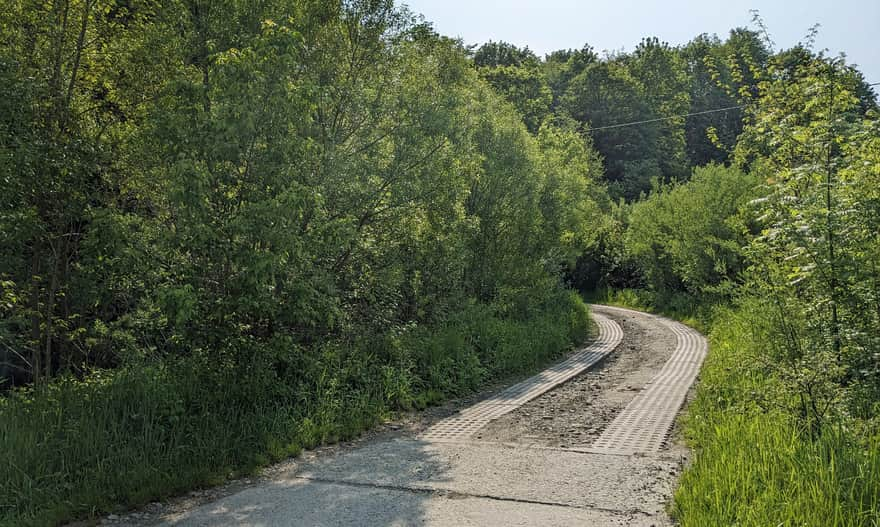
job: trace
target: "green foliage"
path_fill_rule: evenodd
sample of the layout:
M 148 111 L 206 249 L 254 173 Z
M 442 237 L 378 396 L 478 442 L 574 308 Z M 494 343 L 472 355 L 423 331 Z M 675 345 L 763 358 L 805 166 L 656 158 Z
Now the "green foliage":
M 858 72 L 801 46 L 771 56 L 767 34 L 737 28 L 725 41 L 702 36 L 680 49 L 647 38 L 632 52 L 599 57 L 590 49 L 558 51 L 542 61 L 526 48 L 491 42 L 475 51 L 440 35 L 391 0 L 184 2 L 69 0 L 47 2 L 12 2 L 0 14 L 0 384 L 0 523 L 54 524 L 215 482 L 323 442 L 350 438 L 394 409 L 420 407 L 538 367 L 588 335 L 586 306 L 561 286 L 565 278 L 581 289 L 641 287 L 608 295 L 611 301 L 660 309 L 707 324 L 710 306 L 737 297 L 740 310 L 726 315 L 737 330 L 717 329 L 722 364 L 749 359 L 732 373 L 711 363 L 690 433 L 701 454 L 679 494 L 678 508 L 685 524 L 762 523 L 776 511 L 801 523 L 856 525 L 876 509 L 880 326 L 880 147 L 876 100 Z M 730 503 L 739 491 L 755 499 L 754 513 Z M 750 471 L 747 439 L 767 463 Z M 682 114 L 745 104 L 744 112 Z
M 876 117 L 859 101 L 860 76 L 841 62 L 799 48 L 772 57 L 765 68 L 747 68 L 751 78 L 739 77 L 741 98 L 752 102 L 734 154 L 738 169 L 707 166 L 704 173 L 717 172 L 714 178 L 701 179 L 698 171 L 690 183 L 664 189 L 632 207 L 627 235 L 629 249 L 638 257 L 652 290 L 614 295 L 613 300 L 644 305 L 682 316 L 681 294 L 686 294 L 697 307 L 701 324 L 711 329 L 712 349 L 703 371 L 697 397 L 687 414 L 686 435 L 696 451 L 695 461 L 682 478 L 673 509 L 683 525 L 875 525 L 880 517 L 878 447 L 876 370 L 878 322 L 875 311 L 875 267 L 877 221 L 874 160 L 878 151 Z M 719 290 L 735 302 L 706 316 L 705 309 L 715 306 Z M 736 265 L 712 265 L 719 254 Z M 726 280 L 733 287 L 717 288 Z
M 578 257 L 597 245 L 609 203 L 606 189 L 600 183 L 603 170 L 601 160 L 591 144 L 578 134 L 572 122 L 561 119 L 554 123 L 546 122 L 538 132 L 536 139 L 540 153 L 540 172 L 546 176 L 539 203 L 546 240 L 555 244 L 553 251 L 557 261 L 565 265 L 568 272 L 572 269 Z
M 630 57 L 623 59 L 629 70 L 642 86 L 644 99 L 653 114 L 664 119 L 656 124 L 658 131 L 656 148 L 659 154 L 657 161 L 664 180 L 682 180 L 687 178 L 689 172 L 685 150 L 685 119 L 681 116 L 689 112 L 691 103 L 685 64 L 679 51 L 660 41 L 655 37 L 642 40 Z
M 678 116 L 687 113 L 690 98 L 684 64 L 678 51 L 655 39 L 647 39 L 642 41 L 633 54 L 610 57 L 600 62 L 591 61 L 579 69 L 579 73 L 567 82 L 560 106 L 566 114 L 596 130 L 591 133 L 597 149 L 605 158 L 606 176 L 612 196 L 632 200 L 650 189 L 652 179 L 661 179 L 667 181 L 685 179 L 688 169 L 685 151 L 684 119 Z M 636 126 L 615 127 L 617 124 L 647 121 Z
M 539 60 L 527 47 L 522 49 L 508 43 L 491 41 L 482 45 L 474 52 L 473 61 L 480 76 L 518 110 L 529 131 L 535 134 L 544 120 L 550 114 L 553 95 L 541 70 Z
M 4 85 L 2 139 L 9 153 L 0 166 L 11 190 L 0 204 L 4 291 L 18 299 L 2 311 L 3 362 L 16 383 L 117 365 L 141 356 L 184 356 L 204 350 L 233 350 L 236 360 L 247 361 L 282 337 L 306 349 L 326 339 L 415 324 L 437 324 L 473 298 L 489 304 L 502 292 L 537 282 L 553 285 L 556 274 L 589 235 L 594 193 L 583 193 L 599 175 L 593 152 L 573 137 L 540 145 L 523 127 L 521 114 L 491 91 L 468 66 L 465 52 L 456 42 L 439 37 L 390 2 L 266 3 L 256 8 L 235 3 L 175 4 L 157 14 L 151 4 L 125 6 L 74 1 L 53 7 L 67 24 L 66 12 L 82 15 L 83 42 L 71 24 L 58 26 L 40 4 L 23 3 L 4 15 L 4 38 L 12 44 L 1 62 Z M 57 88 L 63 106 L 39 106 L 45 91 Z M 514 63 L 496 66 L 518 68 L 532 62 L 526 49 Z M 60 149 L 58 168 L 42 167 L 56 157 L 46 149 Z M 549 106 L 549 93 L 541 80 L 538 96 Z M 561 165 L 558 157 L 573 161 L 582 174 Z M 25 35 L 27 27 L 39 30 L 36 45 Z M 543 116 L 530 121 L 536 132 Z
M 703 34 L 684 46 L 674 48 L 656 38 L 644 38 L 631 53 L 608 54 L 600 59 L 588 44 L 579 50 L 561 50 L 548 54 L 542 62 L 531 51 L 504 42 L 483 44 L 473 55 L 473 61 L 481 75 L 523 114 L 530 132 L 535 133 L 545 118 L 572 117 L 585 131 L 590 129 L 591 141 L 603 158 L 611 196 L 632 201 L 651 189 L 654 178 L 664 182 L 686 180 L 692 167 L 727 162 L 742 128 L 743 112 L 737 108 L 754 95 L 759 78 L 764 74 L 770 53 L 759 32 L 737 27 L 725 41 Z
M 0 525 L 55 525 L 74 518 L 90 517 L 126 506 L 134 506 L 195 487 L 211 485 L 320 444 L 350 439 L 397 408 L 424 407 L 451 395 L 464 394 L 492 380 L 533 371 L 588 336 L 588 315 L 585 304 L 575 295 L 558 288 L 543 291 L 537 304 L 515 313 L 474 303 L 436 329 L 413 328 L 398 335 L 365 336 L 358 340 L 325 342 L 314 355 L 289 354 L 289 342 L 280 341 L 246 365 L 235 363 L 232 358 L 203 353 L 153 364 L 133 364 L 120 369 L 95 371 L 83 381 L 66 376 L 0 400 L 0 496 Z
M 627 249 L 643 271 L 648 287 L 661 295 L 681 291 L 697 296 L 722 298 L 746 265 L 741 248 L 747 243 L 748 221 L 741 209 L 757 195 L 758 179 L 739 170 L 715 165 L 695 169 L 693 177 L 686 183 L 669 185 L 658 188 L 645 200 L 634 205 L 630 214 L 626 240 Z
M 876 197 L 877 115 L 864 115 L 856 93 L 860 79 L 842 62 L 804 54 L 795 64 L 783 56 L 759 85 L 758 102 L 737 148 L 737 160 L 767 181 L 765 196 L 754 203 L 755 215 L 759 215 L 763 231 L 749 245 L 750 260 L 749 287 L 755 294 L 773 301 L 778 325 L 786 338 L 780 342 L 778 367 L 790 381 L 790 388 L 806 400 L 801 415 L 804 425 L 818 432 L 828 417 L 840 411 L 830 401 L 848 404 L 848 410 L 863 417 L 874 417 L 880 386 L 876 358 L 880 348 L 880 313 L 877 309 L 878 206 Z
M 749 302 L 734 310 L 728 309 L 715 313 L 709 358 L 703 368 L 696 400 L 691 404 L 686 423 L 686 436 L 697 449 L 694 464 L 686 470 L 676 493 L 673 511 L 683 525 L 750 525 L 873 526 L 880 518 L 880 442 L 876 423 L 867 425 L 844 418 L 824 428 L 818 436 L 806 435 L 789 407 L 798 404 L 796 396 L 783 385 L 787 382 L 775 374 L 767 354 L 768 342 L 778 338 L 760 303 Z
M 110 312 L 117 316 L 131 301 L 123 295 L 109 299 L 110 305 L 101 305 L 97 297 L 103 284 L 84 277 L 89 271 L 78 264 L 87 244 L 92 244 L 90 257 L 114 259 L 112 234 L 101 235 L 93 232 L 94 219 L 100 217 L 109 230 L 133 227 L 144 205 L 133 196 L 119 156 L 149 100 L 156 97 L 166 65 L 164 55 L 154 56 L 170 27 L 156 22 L 162 19 L 151 2 L 135 2 L 123 7 L 114 2 L 73 0 L 48 3 L 26 1 L 7 4 L 0 15 L 0 39 L 4 44 L 0 53 L 0 149 L 0 180 L 5 188 L 0 203 L 0 273 L 23 298 L 12 311 L 4 312 L 2 327 L 11 328 L 11 335 L 0 334 L 3 340 L 5 362 L 11 366 L 13 381 L 48 378 L 61 369 L 78 369 L 82 362 L 104 351 L 92 349 L 90 337 L 96 320 Z M 111 243 L 110 248 L 96 244 L 98 239 Z
M 571 80 L 583 71 L 591 64 L 599 60 L 599 58 L 590 45 L 586 44 L 579 50 L 560 50 L 550 53 L 542 65 L 543 70 L 553 94 L 553 107 L 557 110 L 561 98 Z
M 561 104 L 566 113 L 579 122 L 588 123 L 593 128 L 651 119 L 655 117 L 643 95 L 644 88 L 626 67 L 618 62 L 601 62 L 590 65 L 570 82 Z M 657 147 L 660 129 L 657 125 L 623 127 L 597 131 L 593 136 L 597 150 L 605 157 L 605 176 L 608 181 L 612 196 L 633 199 L 649 189 L 651 178 L 662 178 Z
M 538 58 L 528 47 L 520 48 L 512 44 L 503 41 L 495 42 L 491 40 L 481 46 L 474 52 L 473 57 L 474 64 L 478 67 L 511 67 L 534 66 L 539 62 Z
M 515 106 L 522 116 L 529 131 L 536 132 L 545 118 L 549 115 L 552 102 L 552 93 L 544 78 L 536 67 L 529 68 L 514 66 L 496 66 L 481 69 L 480 74 L 489 84 Z
M 562 288 L 560 276 L 593 240 L 592 227 L 600 213 L 600 161 L 569 123 L 543 124 L 553 96 L 527 49 L 508 65 L 500 47 L 493 74 L 479 75 L 459 43 L 439 36 L 391 1 L 170 3 L 67 0 L 53 3 L 16 2 L 0 15 L 0 183 L 0 369 L 6 391 L 0 405 L 2 524 L 52 524 L 206 485 L 324 442 L 350 438 L 395 408 L 422 407 L 495 379 L 536 369 L 587 336 L 587 308 Z M 510 88 L 503 98 L 482 77 Z

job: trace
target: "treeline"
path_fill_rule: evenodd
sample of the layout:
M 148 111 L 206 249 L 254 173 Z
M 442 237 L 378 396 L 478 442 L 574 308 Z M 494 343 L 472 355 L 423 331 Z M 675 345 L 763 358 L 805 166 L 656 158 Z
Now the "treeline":
M 612 197 L 631 201 L 650 191 L 654 180 L 661 182 L 682 181 L 689 179 L 691 168 L 713 162 L 725 162 L 742 128 L 741 91 L 751 89 L 755 82 L 751 70 L 765 68 L 770 53 L 756 32 L 737 28 L 725 42 L 714 36 L 701 35 L 686 45 L 673 47 L 654 38 L 643 39 L 631 53 L 617 52 L 600 57 L 588 44 L 578 50 L 561 50 L 550 54 L 542 60 L 530 51 L 502 42 L 491 42 L 474 51 L 474 62 L 483 77 L 519 109 L 530 129 L 534 130 L 550 116 L 565 116 L 574 120 L 587 137 L 591 137 L 604 160 L 605 175 Z M 635 126 L 619 126 L 627 123 L 642 123 Z
M 590 328 L 584 302 L 563 287 L 562 274 L 594 240 L 592 225 L 606 202 L 600 159 L 571 125 L 548 122 L 529 133 L 516 110 L 479 78 L 460 43 L 442 37 L 388 0 L 230 2 L 65 0 L 7 3 L 0 14 L 0 281 L 0 382 L 7 393 L 0 401 L 0 523 L 45 525 L 96 514 L 220 480 L 322 442 L 352 437 L 393 409 L 421 406 L 479 387 L 489 379 L 534 369 L 587 337 Z
M 316 444 L 352 437 L 394 409 L 423 407 L 508 375 L 534 370 L 589 334 L 586 305 L 567 286 L 598 297 L 689 317 L 712 334 L 713 349 L 686 430 L 698 454 L 676 497 L 675 512 L 685 525 L 870 525 L 878 510 L 880 411 L 880 148 L 876 97 L 858 71 L 805 45 L 777 52 L 763 30 L 734 29 L 725 40 L 703 35 L 680 47 L 645 38 L 631 53 L 596 54 L 589 46 L 538 57 L 526 48 L 491 42 L 477 48 L 437 35 L 431 26 L 388 0 L 226 2 L 65 0 L 52 3 L 16 2 L 0 12 L 0 442 L 0 524 L 54 524 L 144 502 L 243 473 Z
M 600 160 L 570 127 L 549 124 L 529 136 L 516 113 L 478 79 L 458 44 L 440 37 L 389 2 L 276 2 L 254 9 L 236 4 L 100 4 L 93 2 L 17 3 L 3 14 L 3 158 L 2 247 L 4 364 L 17 384 L 124 363 L 127 358 L 229 352 L 239 361 L 311 346 L 331 338 L 386 333 L 390 327 L 438 324 L 470 302 L 505 305 L 525 313 L 564 267 L 590 243 L 590 223 L 603 203 Z
M 674 511 L 683 525 L 875 525 L 880 517 L 880 236 L 880 119 L 875 98 L 859 72 L 840 59 L 813 52 L 806 45 L 771 54 L 763 67 L 750 68 L 755 84 L 740 95 L 744 108 L 743 128 L 724 165 L 712 164 L 697 168 L 689 181 L 656 184 L 646 199 L 616 208 L 617 236 L 605 257 L 622 264 L 611 268 L 607 283 L 633 287 L 609 292 L 607 299 L 659 310 L 690 319 L 710 333 L 712 346 L 696 399 L 688 414 L 686 433 L 696 451 L 694 464 L 686 471 L 676 495 Z
M 472 50 L 473 61 L 481 76 L 518 108 L 530 130 L 534 131 L 547 120 L 572 119 L 604 159 L 605 179 L 612 198 L 633 201 L 652 190 L 654 182 L 665 183 L 689 180 L 693 168 L 712 163 L 729 164 L 743 126 L 746 107 L 758 96 L 761 79 L 778 63 L 789 70 L 813 56 L 807 44 L 776 53 L 763 30 L 739 28 L 731 31 L 724 41 L 714 35 L 702 34 L 682 46 L 672 46 L 655 38 L 644 38 L 632 52 L 613 52 L 600 56 L 589 44 L 578 50 L 558 50 L 541 59 L 528 49 L 503 42 L 490 42 Z M 860 76 L 854 90 L 864 109 L 874 104 L 871 89 Z

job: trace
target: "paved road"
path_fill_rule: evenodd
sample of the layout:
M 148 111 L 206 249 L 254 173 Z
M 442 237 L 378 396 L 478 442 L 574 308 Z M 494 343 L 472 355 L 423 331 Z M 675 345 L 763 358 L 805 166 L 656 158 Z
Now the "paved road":
M 593 344 L 546 371 L 416 431 L 390 431 L 353 446 L 312 453 L 257 483 L 240 487 L 215 501 L 163 514 L 160 524 L 190 526 L 404 526 L 611 525 L 658 526 L 671 524 L 664 511 L 686 452 L 680 445 L 670 443 L 668 437 L 707 349 L 705 339 L 685 326 L 663 318 L 623 309 L 593 306 L 601 334 Z

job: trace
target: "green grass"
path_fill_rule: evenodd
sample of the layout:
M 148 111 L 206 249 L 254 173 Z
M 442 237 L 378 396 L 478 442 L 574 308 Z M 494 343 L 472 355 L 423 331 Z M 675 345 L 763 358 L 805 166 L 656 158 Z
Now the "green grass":
M 880 435 L 871 424 L 843 418 L 833 425 L 826 426 L 818 437 L 811 437 L 800 430 L 792 418 L 780 409 L 758 407 L 755 394 L 777 393 L 774 379 L 749 357 L 759 351 L 760 340 L 753 337 L 751 316 L 730 310 L 719 315 L 711 333 L 711 350 L 703 370 L 696 399 L 689 409 L 686 421 L 686 435 L 695 452 L 694 464 L 685 471 L 675 496 L 673 511 L 683 526 L 729 525 L 744 526 L 810 526 L 821 527 L 880 526 Z
M 524 312 L 510 314 L 474 303 L 437 328 L 417 328 L 391 335 L 379 335 L 352 343 L 328 342 L 314 349 L 283 353 L 267 348 L 244 359 L 222 353 L 196 353 L 188 357 L 97 372 L 83 380 L 67 378 L 30 390 L 22 390 L 0 400 L 0 526 L 52 525 L 120 510 L 252 472 L 262 466 L 319 444 L 352 438 L 400 408 L 420 408 L 475 389 L 491 380 L 533 371 L 585 339 L 589 330 L 586 306 L 575 295 L 560 290 Z
M 877 438 L 861 443 L 846 429 L 833 429 L 812 440 L 806 440 L 788 423 L 785 415 L 710 414 L 706 416 L 712 423 L 690 428 L 689 435 L 698 452 L 694 465 L 685 472 L 675 496 L 674 512 L 683 526 L 726 525 L 751 526 L 779 525 L 788 526 L 880 526 L 880 442 Z
M 602 289 L 585 296 L 588 302 L 627 308 L 660 314 L 676 320 L 702 331 L 707 331 L 712 319 L 714 306 L 707 305 L 685 294 L 676 294 L 660 295 L 644 289 Z

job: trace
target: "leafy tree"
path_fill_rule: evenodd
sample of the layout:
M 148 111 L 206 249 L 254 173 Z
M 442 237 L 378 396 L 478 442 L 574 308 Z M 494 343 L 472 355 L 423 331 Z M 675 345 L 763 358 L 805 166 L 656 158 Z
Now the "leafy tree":
M 652 180 L 668 181 L 686 178 L 687 172 L 687 159 L 685 151 L 684 116 L 689 107 L 689 96 L 683 61 L 675 50 L 655 38 L 643 40 L 633 54 L 610 57 L 601 62 L 590 63 L 567 84 L 565 93 L 561 99 L 561 107 L 566 114 L 583 123 L 588 123 L 597 149 L 605 159 L 606 176 L 613 196 L 632 200 L 650 189 Z
M 877 205 L 872 188 L 876 185 L 872 162 L 876 141 L 877 114 L 864 114 L 858 96 L 860 77 L 840 60 L 817 55 L 805 56 L 799 50 L 800 58 L 793 62 L 789 53 L 775 58 L 758 87 L 757 102 L 736 152 L 738 164 L 749 167 L 767 182 L 767 196 L 756 203 L 763 225 L 763 233 L 750 244 L 752 267 L 750 287 L 769 301 L 778 340 L 774 343 L 772 360 L 786 384 L 797 397 L 791 410 L 810 431 L 819 431 L 828 419 L 844 415 L 837 406 L 846 403 L 861 415 L 870 414 L 871 400 L 876 401 L 878 376 L 871 357 L 876 357 L 878 319 L 875 315 L 876 253 Z
M 480 71 L 482 77 L 500 94 L 513 104 L 521 114 L 526 125 L 530 132 L 536 133 L 544 119 L 551 113 L 552 93 L 545 80 L 537 68 L 527 68 L 511 66 L 500 66 L 492 68 L 486 68 Z
M 571 153 L 551 153 L 527 133 L 515 108 L 492 92 L 469 65 L 460 43 L 439 36 L 390 1 L 278 2 L 259 4 L 183 2 L 158 11 L 153 4 L 82 2 L 18 5 L 3 17 L 3 86 L 2 173 L 8 189 L 0 202 L 2 322 L 4 377 L 12 370 L 25 381 L 156 355 L 210 356 L 222 363 L 295 363 L 325 342 L 417 324 L 439 324 L 463 304 L 538 295 L 538 282 L 550 286 L 582 240 L 589 239 L 590 175 L 572 170 L 596 170 L 592 150 L 569 133 L 548 143 Z M 495 55 L 519 57 L 509 65 L 495 65 L 485 76 L 510 86 L 507 96 L 521 105 L 534 132 L 548 113 L 550 96 L 533 54 L 498 45 Z
M 662 120 L 655 124 L 658 131 L 656 148 L 658 156 L 657 161 L 664 180 L 683 180 L 689 175 L 685 147 L 684 115 L 690 109 L 690 97 L 685 65 L 679 54 L 666 43 L 662 43 L 655 37 L 642 40 L 631 55 L 623 60 L 633 77 L 642 85 L 643 97 L 651 113 Z
M 118 318 L 131 304 L 130 295 L 139 293 L 138 279 L 129 271 L 130 281 L 88 269 L 88 262 L 105 262 L 123 267 L 128 256 L 114 252 L 119 234 L 139 229 L 136 218 L 146 205 L 133 196 L 119 155 L 141 118 L 145 103 L 155 96 L 165 66 L 163 16 L 151 2 L 116 3 L 92 0 L 51 2 L 15 2 L 0 13 L 0 74 L 3 78 L 0 97 L 5 107 L 0 118 L 0 143 L 6 153 L 0 167 L 5 188 L 0 206 L 0 230 L 5 241 L 0 252 L 0 276 L 5 277 L 5 289 L 19 299 L 12 313 L 5 313 L 3 324 L 15 334 L 3 346 L 15 350 L 14 366 L 28 378 L 38 381 L 50 377 L 60 368 L 73 369 L 94 355 L 106 357 L 107 349 L 94 348 L 91 337 L 104 326 L 99 321 Z
M 546 178 L 540 204 L 546 238 L 553 243 L 550 250 L 559 252 L 555 259 L 565 265 L 567 273 L 572 270 L 579 256 L 596 246 L 601 223 L 610 202 L 606 190 L 601 184 L 602 176 L 602 163 L 598 154 L 576 129 L 576 123 L 568 120 L 560 120 L 556 122 L 545 122 L 537 136 L 538 145 L 541 154 L 540 169 Z
M 558 108 L 560 101 L 572 79 L 582 72 L 590 65 L 598 61 L 599 58 L 590 45 L 586 44 L 579 50 L 557 50 L 547 56 L 542 66 L 548 84 L 553 94 L 553 105 L 554 109 Z
M 710 301 L 725 298 L 746 266 L 742 248 L 747 243 L 748 221 L 742 212 L 743 207 L 756 196 L 757 178 L 737 169 L 714 165 L 696 168 L 692 177 L 687 183 L 674 183 L 657 188 L 646 200 L 636 203 L 632 208 L 626 233 L 626 248 L 639 264 L 651 289 L 663 295 L 683 291 L 695 297 Z
M 617 127 L 601 129 L 606 126 L 613 126 L 624 123 L 649 120 L 655 117 L 643 95 L 644 88 L 625 66 L 617 62 L 606 62 L 594 63 L 572 80 L 562 100 L 562 108 L 574 119 L 597 130 L 591 132 L 596 149 L 604 156 L 606 176 L 612 196 L 634 199 L 641 193 L 650 189 L 652 178 L 662 178 L 658 147 L 660 128 L 656 122 L 638 126 Z
M 688 158 L 692 166 L 701 166 L 712 162 L 719 163 L 726 162 L 739 134 L 742 130 L 742 110 L 733 107 L 739 106 L 738 98 L 730 94 L 719 82 L 719 69 L 725 62 L 725 46 L 716 36 L 710 37 L 704 34 L 694 39 L 682 48 L 680 52 L 686 64 L 690 83 L 690 114 L 685 123 L 685 129 Z M 730 110 L 715 112 L 726 107 Z
M 529 132 L 536 133 L 542 122 L 550 113 L 552 101 L 552 93 L 540 68 L 537 57 L 526 48 L 521 49 L 506 43 L 489 42 L 478 49 L 474 56 L 474 63 L 477 67 L 481 77 L 487 81 L 495 90 L 513 104 L 522 115 Z
M 512 66 L 519 67 L 533 67 L 538 65 L 539 59 L 528 47 L 520 48 L 512 44 L 503 41 L 499 42 L 489 41 L 478 48 L 474 53 L 473 57 L 474 63 L 478 68 L 487 67 L 508 67 Z

